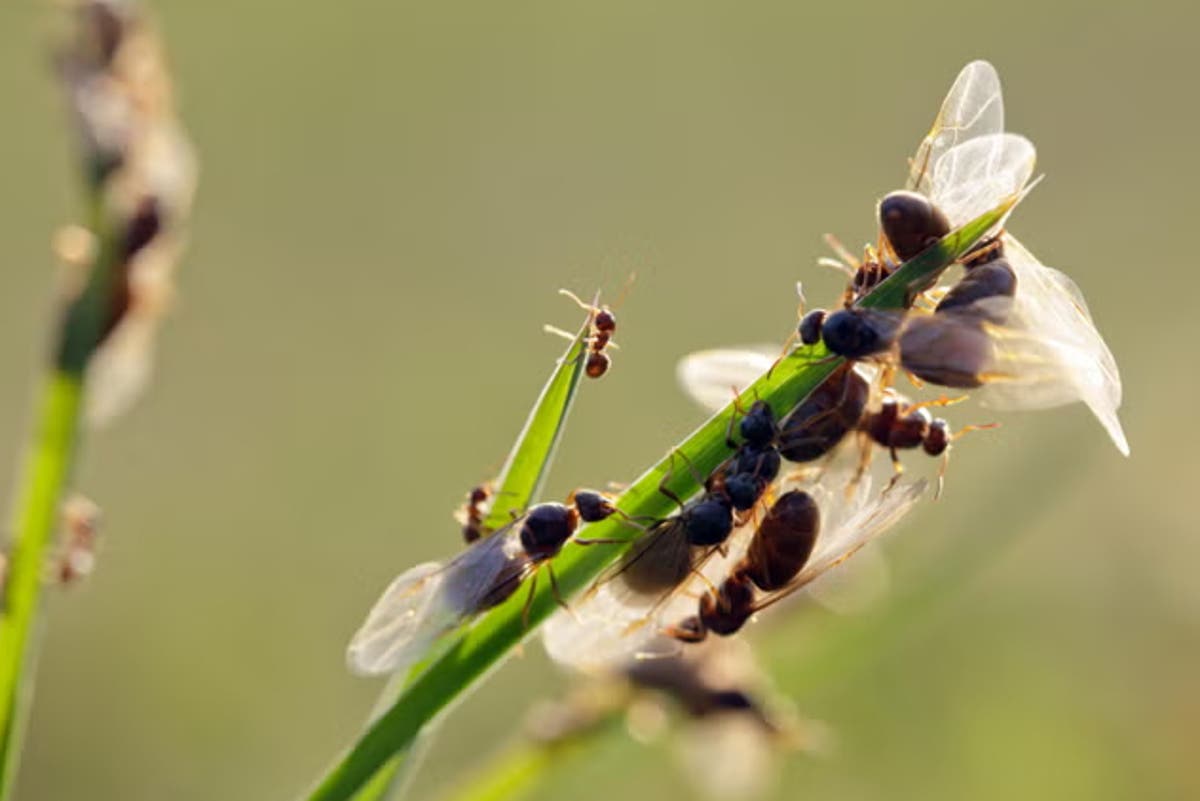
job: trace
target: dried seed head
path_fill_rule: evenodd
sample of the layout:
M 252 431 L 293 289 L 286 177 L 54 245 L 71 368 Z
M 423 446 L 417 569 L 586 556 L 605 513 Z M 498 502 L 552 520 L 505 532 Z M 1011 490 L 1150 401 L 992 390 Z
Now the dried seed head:
M 78 6 L 73 37 L 59 55 L 60 72 L 72 108 L 85 163 L 111 229 L 96 233 L 115 240 L 111 249 L 99 248 L 73 230 L 56 239 L 55 248 L 69 265 L 86 265 L 69 278 L 63 294 L 68 310 L 59 357 L 60 366 L 77 371 L 87 366 L 89 386 L 88 420 L 102 423 L 130 405 L 149 376 L 153 335 L 172 295 L 171 276 L 182 246 L 182 231 L 191 205 L 196 169 L 190 143 L 175 116 L 172 85 L 157 32 L 137 6 L 123 0 L 85 0 Z M 111 294 L 104 302 L 100 329 L 77 323 L 77 301 L 93 267 L 103 269 Z M 96 263 L 97 255 L 109 254 L 112 262 Z
M 99 533 L 100 509 L 95 503 L 80 495 L 74 495 L 64 503 L 62 513 L 62 540 L 55 572 L 58 583 L 63 586 L 74 585 L 94 571 L 96 556 L 96 547 Z

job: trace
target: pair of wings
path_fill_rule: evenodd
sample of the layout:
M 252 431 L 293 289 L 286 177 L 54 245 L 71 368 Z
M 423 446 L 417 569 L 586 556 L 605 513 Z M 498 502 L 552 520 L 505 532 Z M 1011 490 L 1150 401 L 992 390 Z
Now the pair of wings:
M 696 613 L 699 596 L 724 580 L 745 554 L 755 527 L 751 522 L 731 534 L 726 552 L 704 560 L 695 573 L 665 595 L 632 593 L 618 576 L 599 582 L 567 611 L 556 614 L 543 628 L 543 641 L 548 654 L 556 661 L 588 672 L 606 672 L 632 659 L 670 656 L 679 651 L 680 643 L 663 633 L 664 629 Z M 776 485 L 778 494 L 800 485 L 813 496 L 822 512 L 822 529 L 807 564 L 785 588 L 759 597 L 755 606 L 762 609 L 788 597 L 817 580 L 894 525 L 916 504 L 927 487 L 924 480 L 904 480 L 884 492 L 873 492 L 869 475 L 855 485 L 853 495 L 847 499 L 843 490 L 850 480 L 851 470 L 826 473 L 820 481 L 800 484 L 785 479 Z
M 1121 403 L 1122 387 L 1115 359 L 1095 326 L 1079 287 L 1065 274 L 1043 264 L 1012 235 L 1004 233 L 1005 254 L 1017 277 L 1017 292 L 1007 327 L 1011 334 L 1000 338 L 998 358 L 1017 373 L 1017 380 L 988 386 L 980 398 L 996 408 L 1048 408 L 1081 400 L 1089 406 L 1123 455 L 1130 451 L 1116 412 Z M 943 103 L 933 125 L 912 159 L 908 187 L 929 197 L 957 227 L 1023 190 L 1033 174 L 1035 147 L 1023 137 L 1004 132 L 1004 110 L 999 78 L 991 64 L 976 60 L 962 70 Z
M 350 642 L 346 656 L 349 669 L 360 676 L 396 673 L 406 669 L 425 655 L 439 638 L 461 625 L 481 609 L 490 595 L 520 582 L 530 572 L 531 564 L 516 535 L 517 520 L 488 537 L 474 543 L 445 564 L 434 562 L 422 563 L 402 573 L 383 592 Z

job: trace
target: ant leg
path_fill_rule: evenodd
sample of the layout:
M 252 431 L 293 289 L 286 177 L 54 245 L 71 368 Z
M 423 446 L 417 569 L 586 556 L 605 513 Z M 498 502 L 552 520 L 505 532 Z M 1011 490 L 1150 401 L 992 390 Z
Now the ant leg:
M 893 489 L 899 481 L 904 472 L 904 467 L 895 448 L 889 448 L 893 469 L 893 474 L 884 491 L 885 494 Z
M 706 586 L 708 591 L 715 595 L 719 595 L 719 588 L 707 577 L 695 567 L 691 567 L 689 571 L 694 577 L 698 579 Z
M 552 564 L 547 563 L 547 570 L 553 595 L 559 607 L 565 611 L 574 621 L 579 622 L 578 618 L 563 597 L 559 588 L 553 568 Z
M 975 249 L 968 254 L 969 258 L 960 262 L 968 269 L 986 256 L 1003 246 L 1002 239 L 1005 232 L 1002 228 L 997 234 L 989 238 L 978 244 Z
M 747 412 L 741 408 L 740 401 L 736 387 L 732 387 L 734 396 L 733 402 L 734 412 L 730 417 L 726 432 L 725 441 L 726 446 L 731 450 L 736 450 L 738 445 L 733 436 L 734 427 L 739 414 L 745 417 Z
M 576 537 L 573 541 L 578 544 L 583 546 L 600 545 L 608 545 L 627 544 L 634 541 L 637 538 L 628 538 L 624 539 L 618 538 L 582 538 Z
M 522 618 L 523 628 L 528 629 L 529 625 L 529 616 L 535 595 L 537 584 L 538 572 L 535 570 L 532 574 L 529 583 L 530 585 L 528 594 L 522 610 Z
M 968 425 L 964 427 L 950 437 L 950 441 L 953 442 L 959 439 L 965 435 L 973 431 L 990 430 L 995 429 L 1000 427 L 1000 423 L 992 422 L 994 423 Z
M 667 487 L 668 482 L 672 479 L 675 471 L 674 465 L 674 461 L 678 451 L 674 449 L 669 453 L 668 469 L 661 479 L 658 487 L 658 491 L 672 501 L 683 510 L 684 506 L 682 499 L 675 493 Z
M 548 324 L 543 324 L 543 331 L 545 332 L 572 341 L 576 338 L 576 335 L 555 326 Z
M 565 296 L 573 301 L 582 309 L 594 315 L 597 310 L 597 306 L 593 304 L 588 304 L 583 301 L 574 293 L 567 289 L 560 289 L 558 294 Z
M 806 300 L 801 282 L 797 281 L 796 288 L 798 297 L 797 316 L 797 324 L 785 340 L 783 344 L 779 355 L 768 369 L 766 374 L 768 378 L 772 375 L 773 371 L 784 358 L 791 352 L 796 341 L 799 337 L 799 323 L 803 318 L 805 312 Z
M 938 484 L 935 496 L 935 500 L 940 499 L 944 486 L 944 481 L 952 448 L 948 444 L 946 449 L 943 454 L 942 462 L 938 474 Z M 968 433 L 974 431 L 994 429 L 999 427 L 1000 423 L 989 423 L 964 426 L 963 428 L 949 437 L 948 442 L 952 443 Z
M 694 463 L 681 451 L 677 450 L 675 451 L 685 463 L 688 467 L 691 473 L 693 478 L 697 484 L 702 486 L 706 483 L 704 478 L 697 472 Z
M 822 236 L 827 245 L 837 256 L 839 260 L 821 259 L 818 263 L 827 266 L 837 265 L 837 268 L 845 272 L 849 278 L 853 278 L 857 269 L 860 265 L 858 260 L 842 243 L 835 235 L 828 233 Z
M 904 370 L 903 372 L 910 383 L 917 389 L 923 389 L 925 385 L 925 382 L 908 370 Z
M 766 373 L 767 378 L 771 377 L 775 368 L 792 352 L 794 344 L 799 337 L 799 332 L 798 327 L 794 327 L 792 331 L 786 339 L 781 348 L 780 354 L 772 363 Z
M 818 258 L 817 265 L 836 270 L 851 278 L 854 276 L 854 270 L 842 261 L 826 257 Z
M 897 264 L 901 264 L 902 262 L 888 238 L 884 234 L 883 230 L 880 229 L 876 247 L 882 257 L 879 262 L 882 269 L 885 258 Z
M 873 445 L 866 432 L 860 431 L 856 433 L 860 450 L 859 462 L 854 475 L 846 488 L 846 497 L 850 498 L 865 476 L 873 458 Z
M 936 399 L 914 403 L 902 408 L 898 416 L 903 417 L 921 409 L 936 407 L 946 407 L 958 404 L 968 399 L 968 395 L 963 395 L 951 398 L 945 395 L 943 395 Z

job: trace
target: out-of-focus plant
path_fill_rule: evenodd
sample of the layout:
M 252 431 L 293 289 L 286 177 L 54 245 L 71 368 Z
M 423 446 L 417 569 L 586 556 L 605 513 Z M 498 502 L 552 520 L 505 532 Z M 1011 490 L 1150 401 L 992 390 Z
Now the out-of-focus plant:
M 196 177 L 192 149 L 176 117 L 172 87 L 159 37 L 139 7 L 123 0 L 84 0 L 70 7 L 72 31 L 58 54 L 57 65 L 74 123 L 83 178 L 85 223 L 66 227 L 55 237 L 54 249 L 63 266 L 58 308 L 51 330 L 52 348 L 20 477 L 10 531 L 4 550 L 0 618 L 0 800 L 12 793 L 24 725 L 32 694 L 42 600 L 83 422 L 105 423 L 130 406 L 148 378 L 155 331 L 171 298 L 171 274 L 178 259 Z M 80 544 L 95 541 L 94 514 L 81 518 L 77 503 L 68 519 L 65 548 L 75 548 L 74 565 L 88 563 Z

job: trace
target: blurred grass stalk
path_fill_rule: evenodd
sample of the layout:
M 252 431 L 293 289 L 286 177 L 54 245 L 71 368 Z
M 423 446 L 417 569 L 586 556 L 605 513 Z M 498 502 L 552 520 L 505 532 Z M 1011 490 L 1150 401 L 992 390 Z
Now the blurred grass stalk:
M 0 801 L 11 797 L 33 690 L 44 589 L 84 421 L 101 422 L 114 416 L 134 401 L 148 374 L 153 336 L 170 295 L 170 276 L 182 242 L 177 232 L 189 208 L 194 181 L 194 166 L 190 146 L 174 116 L 171 87 L 156 34 L 134 5 L 124 0 L 83 0 L 70 6 L 76 25 L 57 61 L 80 139 L 89 228 L 67 227 L 56 239 L 56 253 L 69 269 L 62 286 L 60 306 L 50 332 L 56 341 L 40 396 L 26 456 L 22 464 L 0 585 Z
M 32 695 L 32 677 L 36 661 L 35 639 L 46 560 L 58 519 L 59 504 L 66 488 L 78 437 L 80 412 L 83 398 L 82 375 L 56 370 L 49 375 L 42 390 L 36 427 L 22 467 L 22 478 L 12 522 L 13 539 L 8 552 L 3 610 L 0 616 L 0 784 L 0 799 L 9 798 L 14 784 L 24 725 Z
M 526 509 L 539 498 L 584 373 L 587 342 L 593 317 L 590 313 L 583 326 L 561 357 L 539 396 L 498 477 L 491 488 L 491 506 L 484 520 L 482 535 L 488 536 Z M 353 801 L 375 801 L 402 794 L 407 779 L 420 761 L 422 747 L 432 735 L 432 726 L 425 729 L 417 742 L 395 754 L 355 796 Z M 372 721 L 390 707 L 419 673 L 421 665 L 411 671 L 391 678 L 372 711 Z M 599 302 L 598 294 L 592 305 Z
M 424 728 L 445 711 L 558 608 L 552 590 L 544 583 L 529 599 L 520 591 L 453 637 L 431 657 L 415 667 L 411 679 L 390 709 L 380 715 L 307 797 L 311 801 L 349 801 L 396 754 L 409 748 Z M 658 519 L 673 513 L 673 502 L 659 488 L 663 485 L 680 498 L 692 497 L 700 488 L 701 477 L 710 474 L 729 454 L 725 434 L 739 404 L 744 408 L 757 399 L 768 403 L 778 418 L 786 414 L 832 373 L 843 360 L 831 357 L 821 345 L 796 349 L 655 465 L 648 470 L 616 500 L 619 509 L 633 519 Z M 860 302 L 868 308 L 902 308 L 916 292 L 932 287 L 939 275 L 1005 217 L 1020 198 L 1013 197 L 958 229 L 904 265 Z M 634 541 L 626 532 L 627 545 L 566 549 L 552 561 L 559 587 L 566 599 L 583 590 L 602 570 L 617 560 Z M 589 539 L 623 539 L 624 520 L 618 515 L 585 528 Z M 680 469 L 673 458 L 677 451 L 694 469 Z

